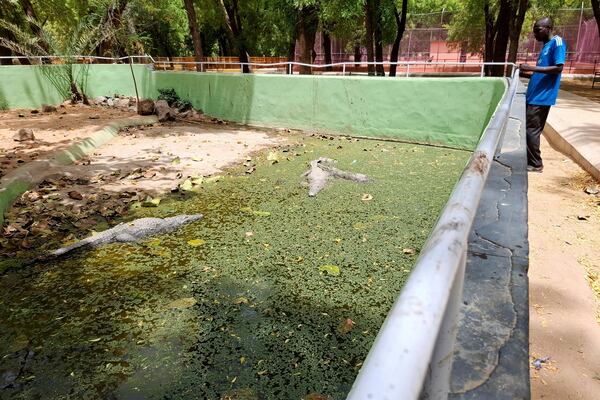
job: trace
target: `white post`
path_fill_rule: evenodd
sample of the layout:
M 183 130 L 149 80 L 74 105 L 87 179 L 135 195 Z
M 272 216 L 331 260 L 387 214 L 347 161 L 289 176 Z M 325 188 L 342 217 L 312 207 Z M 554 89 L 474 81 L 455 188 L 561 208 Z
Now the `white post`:
M 345 76 L 346 66 L 346 64 L 345 63 L 341 64 L 343 65 L 343 68 L 342 75 Z
M 289 75 L 292 75 L 293 73 L 293 66 L 291 62 L 288 62 Z
M 482 63 L 481 66 L 481 71 L 480 76 L 483 77 L 484 77 L 485 65 L 485 63 Z
M 410 64 L 406 64 L 406 76 L 408 79 L 410 72 Z

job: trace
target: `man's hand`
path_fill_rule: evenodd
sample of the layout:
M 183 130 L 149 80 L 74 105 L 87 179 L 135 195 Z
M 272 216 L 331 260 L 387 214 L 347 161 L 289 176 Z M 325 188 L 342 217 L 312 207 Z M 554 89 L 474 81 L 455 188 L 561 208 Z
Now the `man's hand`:
M 535 67 L 530 65 L 526 63 L 523 63 L 519 65 L 519 69 L 523 72 L 530 72 L 535 71 Z

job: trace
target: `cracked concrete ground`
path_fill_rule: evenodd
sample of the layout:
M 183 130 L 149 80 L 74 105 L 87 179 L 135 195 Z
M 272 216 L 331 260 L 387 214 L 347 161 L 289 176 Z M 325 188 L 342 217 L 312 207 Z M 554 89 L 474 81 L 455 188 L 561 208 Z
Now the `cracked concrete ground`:
M 500 151 L 492 165 L 470 236 L 462 304 L 451 378 L 451 399 L 529 399 L 527 276 L 528 259 L 527 226 L 527 181 L 525 159 L 524 118 L 524 97 L 522 87 L 517 94 Z

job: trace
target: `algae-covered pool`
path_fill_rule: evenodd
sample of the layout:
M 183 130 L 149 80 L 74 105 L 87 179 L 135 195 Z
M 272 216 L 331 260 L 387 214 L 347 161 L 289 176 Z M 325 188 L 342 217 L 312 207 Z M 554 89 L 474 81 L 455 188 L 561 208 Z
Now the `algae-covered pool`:
M 134 216 L 167 216 L 183 213 L 203 213 L 205 218 L 174 233 L 139 244 L 114 244 L 95 250 L 74 254 L 64 260 L 11 271 L 0 277 L 0 394 L 2 398 L 45 399 L 257 399 L 345 398 L 386 314 L 400 290 L 470 154 L 464 151 L 396 143 L 296 136 L 296 144 L 284 150 L 266 151 L 253 158 L 257 169 L 248 175 L 248 166 L 233 169 L 219 180 L 204 181 L 197 192 L 164 200 L 158 208 L 139 208 Z M 322 157 L 337 159 L 339 168 L 369 175 L 374 180 L 369 185 L 337 180 L 315 198 L 309 198 L 300 178 L 310 160 Z

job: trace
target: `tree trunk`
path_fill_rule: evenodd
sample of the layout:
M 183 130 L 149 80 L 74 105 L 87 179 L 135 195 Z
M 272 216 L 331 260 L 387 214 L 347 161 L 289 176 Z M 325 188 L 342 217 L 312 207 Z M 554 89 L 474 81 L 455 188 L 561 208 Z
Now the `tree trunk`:
M 374 26 L 375 57 L 377 63 L 383 63 L 383 48 L 382 27 L 381 4 L 381 0 L 374 0 L 374 14 L 373 12 L 374 20 L 373 24 Z M 385 72 L 383 64 L 377 64 L 375 68 L 378 76 L 385 76 Z
M 127 5 L 127 0 L 118 0 L 108 7 L 103 22 L 104 27 L 103 30 L 110 33 L 98 44 L 98 54 L 101 56 L 114 56 L 116 54 L 120 56 L 124 56 L 125 52 L 121 44 L 117 42 L 114 32 L 120 28 L 122 21 L 122 15 Z
M 512 6 L 512 0 L 501 0 L 500 7 L 496 23 L 497 27 L 495 40 L 494 44 L 493 59 L 494 62 L 505 62 L 508 45 L 511 21 L 514 17 Z M 492 71 L 493 76 L 504 76 L 504 66 L 499 65 L 497 66 L 493 66 Z
M 370 63 L 374 62 L 374 49 L 373 51 L 374 43 L 373 38 L 374 38 L 373 15 L 373 0 L 366 0 L 365 7 L 365 18 L 366 40 L 365 44 L 367 52 L 367 62 Z M 368 64 L 367 68 L 368 72 L 368 75 L 375 75 L 375 70 L 374 65 Z
M 40 42 L 40 46 L 48 55 L 49 51 L 49 47 L 48 43 L 45 38 L 43 32 L 40 28 L 36 23 L 30 21 L 29 24 L 31 30 L 38 38 Z M 38 22 L 37 16 L 30 0 L 20 0 L 20 3 L 27 18 L 31 19 L 34 21 Z
M 249 56 L 247 52 L 247 48 L 245 42 L 244 34 L 239 13 L 238 0 L 231 0 L 226 2 L 223 0 L 218 0 L 220 6 L 223 12 L 227 29 L 232 42 L 235 43 L 238 52 L 239 62 L 242 63 L 242 73 L 250 73 L 251 71 L 250 66 L 246 64 L 249 63 Z
M 597 25 L 598 32 L 600 37 L 600 0 L 591 0 L 591 4 L 592 6 L 593 12 Z
M 313 60 L 313 56 L 316 32 L 318 27 L 318 9 L 314 6 L 303 6 L 299 12 L 299 30 L 301 49 L 300 63 L 311 64 Z M 300 66 L 300 74 L 312 74 L 312 70 L 310 67 Z
M 359 67 L 362 60 L 362 54 L 360 44 L 358 44 L 354 46 L 354 55 L 355 67 Z
M 325 58 L 325 64 L 331 64 L 332 62 L 331 45 L 331 39 L 330 35 L 326 32 L 323 32 L 323 43 Z M 332 71 L 334 67 L 330 66 L 329 66 L 325 68 L 328 71 Z
M 202 51 L 202 47 L 200 35 L 198 27 L 197 18 L 193 2 L 193 0 L 184 0 L 184 4 L 186 9 L 188 20 L 190 32 L 193 41 L 195 61 L 198 63 L 202 62 L 203 55 Z M 200 72 L 202 68 L 200 64 L 196 64 L 196 70 Z
M 516 63 L 520 36 L 526 13 L 530 5 L 529 0 L 513 0 L 513 10 L 516 10 L 516 16 L 511 19 L 511 23 L 509 35 L 510 42 L 507 62 Z M 510 72 L 512 73 L 512 67 Z
M 290 41 L 289 45 L 288 46 L 287 58 L 288 62 L 295 62 L 296 42 L 296 38 L 294 35 L 294 39 Z M 292 65 L 287 68 L 286 73 L 288 74 L 293 73 L 293 65 Z
M 0 56 L 5 57 L 12 56 L 12 51 L 9 49 L 0 45 Z M 12 65 L 12 59 L 2 58 L 0 58 L 0 65 Z M 0 32 L 0 34 L 5 34 L 2 32 Z
M 392 63 L 398 61 L 398 56 L 400 45 L 405 29 L 406 25 L 407 7 L 408 0 L 402 0 L 402 10 L 400 15 L 396 7 L 394 7 L 394 11 L 395 19 L 397 27 L 397 31 L 396 35 L 391 52 L 390 57 L 390 62 Z M 397 64 L 390 64 L 390 69 L 389 76 L 392 77 L 396 76 Z

